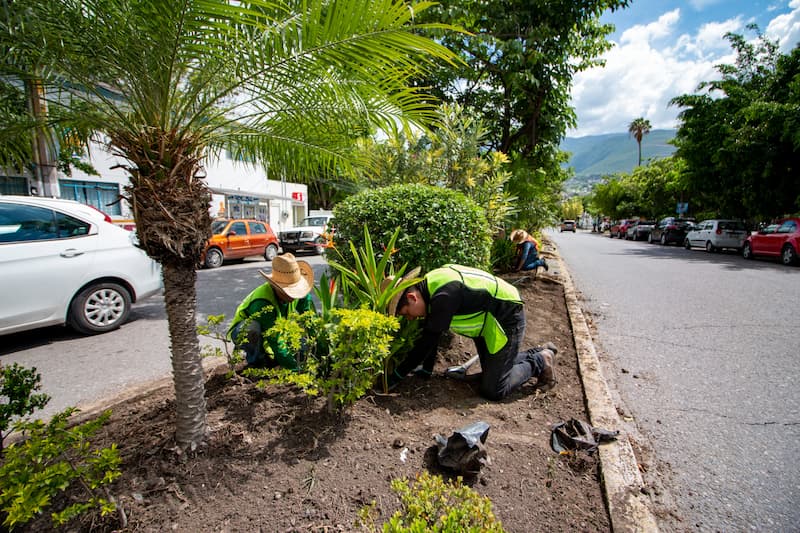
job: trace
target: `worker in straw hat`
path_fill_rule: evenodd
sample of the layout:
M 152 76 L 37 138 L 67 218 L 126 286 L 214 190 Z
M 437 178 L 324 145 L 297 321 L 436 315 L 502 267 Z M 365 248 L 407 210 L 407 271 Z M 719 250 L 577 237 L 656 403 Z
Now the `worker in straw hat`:
M 525 315 L 522 301 L 516 288 L 502 279 L 482 270 L 453 264 L 448 264 L 429 272 L 418 282 L 410 286 L 392 299 L 387 309 L 389 314 L 402 316 L 409 320 L 424 319 L 421 335 L 406 358 L 388 378 L 390 388 L 396 386 L 409 372 L 422 365 L 417 374 L 430 375 L 433 370 L 440 337 L 447 329 L 473 339 L 477 350 L 482 372 L 474 378 L 479 380 L 481 396 L 491 400 L 501 400 L 532 377 L 537 377 L 536 387 L 545 392 L 556 385 L 555 368 L 556 347 L 551 343 L 524 351 L 519 351 L 525 328 Z
M 262 271 L 258 271 L 267 281 L 255 289 L 244 299 L 237 309 L 228 331 L 228 338 L 234 342 L 236 346 L 244 352 L 248 365 L 258 367 L 269 367 L 280 366 L 294 371 L 298 368 L 296 357 L 287 350 L 286 346 L 279 338 L 269 337 L 265 339 L 262 335 L 273 326 L 277 318 L 286 316 L 291 313 L 302 313 L 309 310 L 316 310 L 310 294 L 314 284 L 313 268 L 306 262 L 296 259 L 293 254 L 287 253 L 274 258 L 272 262 L 272 270 L 269 274 Z
M 516 272 L 534 270 L 541 266 L 547 271 L 549 266 L 544 258 L 539 258 L 540 245 L 536 239 L 524 230 L 518 229 L 511 233 L 511 240 L 517 247 L 513 271 Z

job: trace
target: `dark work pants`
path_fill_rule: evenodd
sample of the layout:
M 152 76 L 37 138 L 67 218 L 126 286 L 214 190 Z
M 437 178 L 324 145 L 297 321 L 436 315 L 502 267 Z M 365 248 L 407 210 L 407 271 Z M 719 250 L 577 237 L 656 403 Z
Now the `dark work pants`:
M 518 312 L 513 315 L 512 319 L 502 325 L 508 338 L 506 345 L 498 352 L 494 354 L 489 353 L 483 338 L 474 339 L 479 356 L 482 371 L 480 385 L 480 394 L 487 399 L 496 401 L 504 398 L 532 377 L 536 377 L 540 375 L 544 367 L 544 360 L 540 352 L 544 348 L 538 347 L 519 352 L 520 341 L 524 338 L 525 324 L 524 308 L 520 304 Z

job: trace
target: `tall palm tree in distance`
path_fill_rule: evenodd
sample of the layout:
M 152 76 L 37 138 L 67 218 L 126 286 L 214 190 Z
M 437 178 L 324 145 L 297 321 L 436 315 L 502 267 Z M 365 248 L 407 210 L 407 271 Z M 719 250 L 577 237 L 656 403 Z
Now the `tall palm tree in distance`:
M 638 166 L 641 166 L 642 158 L 642 153 L 641 146 L 643 137 L 649 133 L 651 129 L 650 121 L 642 117 L 634 119 L 629 125 L 628 128 L 629 133 L 633 135 L 637 142 L 638 146 Z
M 81 104 L 80 112 L 67 117 L 97 134 L 122 161 L 130 181 L 123 194 L 133 210 L 140 246 L 162 266 L 176 402 L 176 445 L 181 451 L 202 445 L 208 433 L 203 372 L 196 329 L 196 266 L 210 231 L 210 192 L 204 179 L 206 160 L 228 150 L 236 160 L 268 163 L 271 175 L 295 177 L 322 169 L 347 170 L 351 165 L 352 144 L 357 137 L 412 122 L 423 123 L 433 117 L 431 101 L 409 83 L 435 62 L 454 60 L 446 49 L 419 32 L 427 28 L 447 29 L 440 25 L 414 25 L 415 16 L 431 4 L 386 0 L 28 0 L 8 3 L 19 11 L 0 13 L 0 40 L 35 55 L 51 94 L 62 93 L 49 104 L 71 109 L 70 100 Z

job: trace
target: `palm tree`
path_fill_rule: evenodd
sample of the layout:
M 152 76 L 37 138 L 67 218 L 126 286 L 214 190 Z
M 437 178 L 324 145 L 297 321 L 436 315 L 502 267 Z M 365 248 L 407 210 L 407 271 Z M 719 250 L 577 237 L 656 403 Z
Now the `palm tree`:
M 650 121 L 642 117 L 634 119 L 629 125 L 628 128 L 629 133 L 633 135 L 637 142 L 638 146 L 638 162 L 637 166 L 641 166 L 642 156 L 641 146 L 643 137 L 649 133 L 651 129 Z
M 330 168 L 347 169 L 352 141 L 379 128 L 397 127 L 403 120 L 426 121 L 432 114 L 425 98 L 407 82 L 435 61 L 453 59 L 448 50 L 420 34 L 413 18 L 429 4 L 406 5 L 402 0 L 73 0 L 38 0 L 23 3 L 31 12 L 25 31 L 15 36 L 16 43 L 36 52 L 49 75 L 44 81 L 64 93 L 53 105 L 67 103 L 66 97 L 83 104 L 80 116 L 69 117 L 103 136 L 111 152 L 123 158 L 131 182 L 124 192 L 134 214 L 140 246 L 162 266 L 176 399 L 176 441 L 179 449 L 192 449 L 205 441 L 207 429 L 204 383 L 196 326 L 195 268 L 210 231 L 210 193 L 203 178 L 205 160 L 226 150 L 236 157 L 268 164 L 271 172 L 294 177 L 309 169 Z

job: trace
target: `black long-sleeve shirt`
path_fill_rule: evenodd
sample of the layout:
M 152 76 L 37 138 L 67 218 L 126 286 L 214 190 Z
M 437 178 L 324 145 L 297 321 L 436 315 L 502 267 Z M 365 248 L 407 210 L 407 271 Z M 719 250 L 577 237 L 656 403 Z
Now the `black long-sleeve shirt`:
M 491 312 L 502 326 L 510 325 L 521 303 L 496 299 L 486 290 L 472 289 L 459 281 L 452 281 L 443 285 L 431 296 L 428 290 L 427 282 L 423 280 L 417 285 L 428 308 L 421 335 L 406 358 L 397 368 L 397 373 L 402 377 L 422 363 L 424 371 L 431 373 L 435 363 L 439 342 L 443 333 L 449 329 L 454 315 L 464 315 L 482 312 Z

